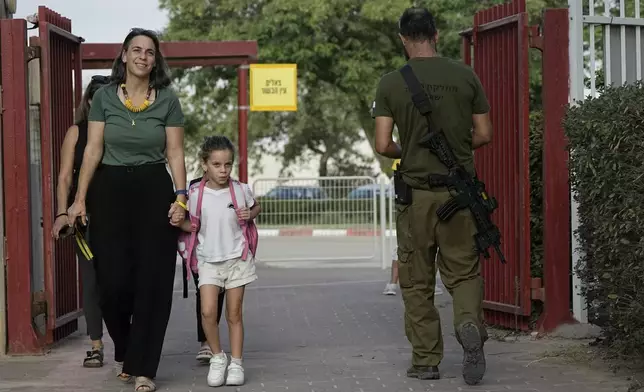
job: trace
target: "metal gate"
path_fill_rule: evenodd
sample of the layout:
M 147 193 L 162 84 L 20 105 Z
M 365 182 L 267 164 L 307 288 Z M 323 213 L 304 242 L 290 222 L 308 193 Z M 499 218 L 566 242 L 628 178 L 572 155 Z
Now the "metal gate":
M 482 263 L 482 272 L 485 282 L 485 317 L 490 324 L 526 329 L 531 311 L 530 240 L 529 133 L 529 74 L 528 70 L 529 30 L 525 0 L 514 0 L 509 3 L 499 5 L 477 12 L 474 18 L 474 28 L 463 33 L 463 60 L 472 66 L 481 80 L 491 105 L 491 117 L 495 131 L 493 144 L 476 151 L 475 158 L 478 174 L 486 184 L 490 194 L 494 195 L 499 201 L 499 207 L 493 217 L 502 234 L 502 248 L 508 262 L 503 266 L 494 253 L 491 260 Z
M 36 353 L 41 351 L 42 337 L 38 335 L 32 321 L 32 253 L 30 241 L 31 235 L 29 169 L 30 164 L 28 119 L 29 115 L 27 91 L 27 63 L 33 57 L 27 46 L 27 25 L 25 20 L 0 20 L 0 49 L 2 77 L 2 153 L 5 229 L 5 254 L 2 261 L 6 264 L 6 314 L 8 353 Z
M 47 323 L 47 339 L 48 343 L 61 339 L 76 331 L 78 327 L 77 319 L 82 315 L 79 291 L 77 261 L 72 238 L 56 241 L 52 240 L 51 233 L 57 204 L 56 187 L 60 162 L 60 150 L 67 130 L 74 122 L 74 112 L 80 101 L 82 94 L 82 63 L 80 46 L 83 39 L 71 34 L 71 21 L 42 6 L 39 9 L 39 44 L 41 51 L 40 97 L 41 101 L 40 129 L 41 143 L 43 217 L 42 222 L 44 242 L 45 287 L 47 299 L 48 314 Z
M 390 190 L 388 186 L 372 177 L 320 177 L 316 178 L 268 178 L 256 180 L 253 184 L 253 192 L 262 205 L 262 212 L 257 219 L 259 234 L 263 238 L 258 249 L 258 258 L 263 261 L 273 262 L 316 261 L 339 261 L 345 264 L 355 261 L 368 261 L 373 260 L 374 264 L 381 265 L 386 241 L 381 241 L 386 231 L 386 207 L 383 202 Z

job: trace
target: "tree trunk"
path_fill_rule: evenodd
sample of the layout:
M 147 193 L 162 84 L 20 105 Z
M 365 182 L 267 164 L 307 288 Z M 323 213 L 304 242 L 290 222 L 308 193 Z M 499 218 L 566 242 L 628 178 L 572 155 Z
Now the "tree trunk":
M 330 158 L 330 154 L 326 150 L 325 152 L 321 154 L 320 158 L 319 167 L 319 177 L 326 177 L 328 174 L 328 162 Z

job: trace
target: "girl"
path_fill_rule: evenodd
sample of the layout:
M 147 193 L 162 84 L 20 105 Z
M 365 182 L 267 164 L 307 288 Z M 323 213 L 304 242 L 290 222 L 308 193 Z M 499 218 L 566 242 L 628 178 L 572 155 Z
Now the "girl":
M 395 247 L 392 253 L 391 279 L 389 283 L 387 283 L 384 291 L 383 292 L 384 295 L 389 295 L 391 296 L 396 295 L 397 291 L 396 290 L 398 283 L 398 262 L 397 247 Z M 438 283 L 436 283 L 434 295 L 439 295 L 443 294 L 443 290 L 438 285 Z M 439 274 L 437 270 L 437 277 L 436 281 L 438 282 Z
M 207 378 L 208 385 L 214 387 L 224 385 L 242 385 L 244 381 L 244 371 L 242 365 L 243 333 L 242 308 L 245 286 L 257 279 L 254 256 L 250 252 L 244 261 L 243 254 L 245 240 L 239 220 L 254 220 L 261 211 L 260 205 L 256 202 L 248 185 L 235 182 L 230 178 L 234 157 L 234 148 L 229 139 L 223 136 L 206 137 L 201 147 L 200 156 L 206 182 L 202 195 L 201 214 L 197 214 L 198 192 L 199 184 L 193 185 L 189 199 L 189 213 L 194 216 L 200 216 L 200 224 L 198 230 L 196 252 L 198 263 L 198 281 L 201 299 L 202 322 L 208 343 L 213 353 Z M 229 329 L 231 353 L 230 365 L 226 354 L 221 350 L 217 320 L 218 306 L 218 298 L 222 289 L 226 289 L 226 317 Z M 236 200 L 239 208 L 235 211 L 229 186 L 234 186 Z M 187 232 L 191 231 L 190 220 L 185 220 L 180 228 Z
M 199 275 L 193 271 L 192 274 L 196 290 L 196 311 L 197 333 L 198 341 L 200 344 L 200 348 L 195 358 L 201 363 L 208 364 L 213 355 L 212 351 L 208 343 L 203 327 L 201 312 L 201 296 L 199 290 Z M 221 318 L 225 296 L 225 289 L 222 289 L 218 297 L 217 318 L 216 320 L 218 325 Z M 199 177 L 190 181 L 190 188 L 194 185 L 198 186 L 203 177 Z M 182 275 L 186 276 L 187 270 L 184 270 Z M 182 267 L 186 268 L 185 262 Z
M 393 248 L 392 256 L 391 273 L 391 277 L 390 281 L 386 285 L 386 286 L 382 294 L 391 296 L 396 295 L 397 291 L 396 290 L 398 283 L 398 263 L 397 246 Z M 392 170 L 394 171 L 398 170 L 398 165 L 399 167 L 401 159 L 395 159 L 392 165 Z M 443 290 L 437 285 L 435 287 L 435 295 L 439 295 L 443 294 Z M 437 282 L 439 275 L 437 270 L 437 272 Z M 393 181 L 393 175 L 392 177 L 392 183 Z M 393 195 L 389 196 L 393 198 Z

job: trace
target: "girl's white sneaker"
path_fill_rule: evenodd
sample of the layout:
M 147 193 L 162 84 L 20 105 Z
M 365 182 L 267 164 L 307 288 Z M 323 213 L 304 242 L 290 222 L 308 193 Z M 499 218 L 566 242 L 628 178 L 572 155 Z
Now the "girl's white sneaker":
M 226 370 L 226 366 L 228 361 L 226 354 L 222 352 L 213 356 L 209 362 L 209 370 L 207 378 L 207 382 L 210 387 L 216 387 L 220 386 L 224 384 Z
M 388 283 L 386 286 L 384 292 L 383 290 L 383 295 L 396 295 L 396 284 L 392 283 Z
M 239 386 L 244 384 L 244 370 L 242 366 L 232 361 L 228 367 L 226 381 L 226 385 L 233 386 Z

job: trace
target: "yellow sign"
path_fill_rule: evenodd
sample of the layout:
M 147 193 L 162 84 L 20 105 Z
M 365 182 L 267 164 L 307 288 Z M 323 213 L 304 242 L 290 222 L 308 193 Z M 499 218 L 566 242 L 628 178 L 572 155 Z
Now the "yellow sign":
M 250 111 L 297 111 L 297 64 L 250 64 Z

